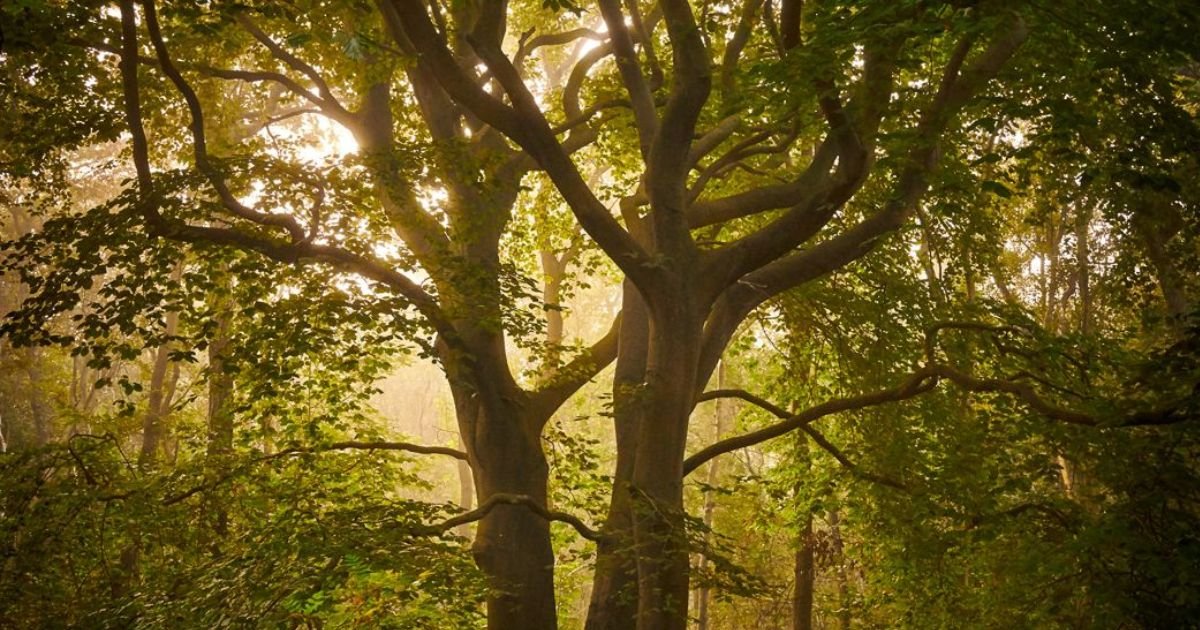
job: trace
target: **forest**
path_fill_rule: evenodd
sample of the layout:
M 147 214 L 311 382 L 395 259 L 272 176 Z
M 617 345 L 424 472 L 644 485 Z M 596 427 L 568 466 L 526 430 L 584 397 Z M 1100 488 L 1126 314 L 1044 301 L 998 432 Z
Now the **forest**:
M 0 0 L 0 628 L 649 630 L 927 628 L 1200 629 L 1200 4 L 1188 0 L 99 0 Z

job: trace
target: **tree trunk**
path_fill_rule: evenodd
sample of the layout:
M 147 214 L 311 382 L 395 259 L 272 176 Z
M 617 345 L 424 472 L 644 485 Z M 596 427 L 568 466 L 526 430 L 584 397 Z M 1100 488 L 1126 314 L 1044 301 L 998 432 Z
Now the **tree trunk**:
M 144 468 L 157 463 L 160 447 L 167 431 L 166 424 L 169 399 L 167 395 L 171 348 L 170 342 L 164 342 L 157 348 L 151 372 L 151 377 L 146 410 L 143 421 L 142 446 L 139 456 L 139 465 Z M 177 329 L 178 313 L 172 312 L 166 315 L 165 333 L 169 336 L 175 334 Z
M 836 572 L 839 607 L 838 613 L 839 627 L 843 630 L 849 630 L 851 626 L 852 613 L 851 609 L 849 575 L 843 540 L 840 531 L 840 518 L 837 509 L 830 511 L 829 518 L 830 533 L 834 555 L 837 559 L 837 568 Z
M 553 568 L 555 560 L 550 538 L 549 523 L 524 505 L 501 505 L 492 509 L 478 524 L 472 552 L 477 564 L 488 577 L 490 587 L 487 604 L 488 627 L 493 630 L 514 628 L 551 629 L 557 626 Z M 523 417 L 516 405 L 470 387 L 451 382 L 460 427 L 471 462 L 477 500 L 481 506 L 495 493 L 523 495 L 542 505 L 547 503 L 548 467 L 540 441 L 541 419 Z
M 468 462 L 462 460 L 458 460 L 457 465 L 457 471 L 459 479 L 459 486 L 460 494 L 459 503 L 461 508 L 465 511 L 473 510 L 473 503 L 475 490 L 474 485 L 471 466 Z M 468 522 L 456 528 L 456 534 L 465 538 L 469 538 L 471 533 L 471 526 Z M 460 434 L 459 444 L 459 448 L 465 448 L 465 444 Z
M 652 311 L 652 333 L 647 371 L 647 416 L 640 429 L 633 478 L 634 514 L 634 535 L 637 551 L 639 594 L 637 628 L 641 630 L 684 630 L 687 625 L 690 562 L 684 519 L 682 462 L 686 446 L 689 418 L 694 405 L 700 349 L 701 321 L 683 291 L 670 299 L 662 299 Z
M 30 386 L 28 392 L 31 415 L 34 431 L 34 445 L 39 447 L 47 445 L 52 437 L 50 407 L 46 400 L 42 370 L 42 359 L 40 348 L 31 346 L 26 349 L 26 363 L 25 367 Z
M 721 458 L 715 458 L 709 462 L 706 484 L 710 489 L 705 491 L 705 498 L 703 514 L 703 523 L 709 531 L 705 531 L 705 543 L 711 541 L 711 530 L 713 525 L 716 503 L 716 495 L 710 490 L 719 482 Z M 710 590 L 707 586 L 703 586 L 697 590 L 696 604 L 697 610 L 697 630 L 709 630 L 709 606 L 711 594 Z M 720 440 L 727 427 L 727 411 L 728 405 L 724 399 L 718 399 L 715 404 L 715 434 L 713 438 L 714 442 Z M 717 388 L 723 390 L 726 386 L 726 371 L 724 359 L 719 364 L 717 372 Z M 702 556 L 701 566 L 707 561 Z
M 1168 242 L 1176 236 L 1181 228 L 1182 222 L 1177 211 L 1158 195 L 1147 193 L 1142 211 L 1135 216 L 1135 225 L 1140 232 L 1147 255 L 1153 265 L 1171 327 L 1177 332 L 1183 331 L 1183 318 L 1190 310 L 1190 303 L 1183 280 L 1167 246 Z
M 232 321 L 232 312 L 227 303 L 217 303 L 216 308 L 217 326 L 208 348 L 209 363 L 206 456 L 208 475 L 219 476 L 231 464 L 228 460 L 233 451 L 234 420 L 230 403 L 234 385 L 232 376 L 227 367 L 227 351 L 230 340 Z M 214 554 L 218 553 L 218 546 L 229 531 L 229 519 L 228 512 L 219 495 L 213 494 L 213 530 L 217 537 L 213 546 Z
M 797 538 L 797 546 L 795 554 L 794 573 L 795 586 L 792 605 L 792 623 L 793 630 L 813 630 L 813 613 L 815 574 L 815 561 L 812 513 L 808 512 L 804 517 L 804 525 Z
M 644 412 L 641 394 L 645 377 L 649 335 L 649 323 L 644 303 L 632 283 L 626 280 L 623 289 L 623 311 L 618 352 L 613 383 L 613 404 L 617 457 L 610 505 L 603 530 L 610 539 L 598 544 L 593 587 L 586 626 L 586 630 L 626 630 L 635 626 L 637 611 L 637 568 L 634 550 L 631 484 L 636 457 L 637 441 Z

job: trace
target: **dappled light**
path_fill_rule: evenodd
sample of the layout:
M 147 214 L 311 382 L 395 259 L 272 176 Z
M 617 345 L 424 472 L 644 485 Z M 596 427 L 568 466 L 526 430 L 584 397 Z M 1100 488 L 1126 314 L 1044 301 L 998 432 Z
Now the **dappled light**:
M 1193 628 L 1200 616 L 1200 9 L 1191 2 L 693 0 L 447 2 L 443 0 L 27 0 L 0 4 L 0 470 L 0 626 L 15 628 L 354 628 L 664 630 L 915 628 Z

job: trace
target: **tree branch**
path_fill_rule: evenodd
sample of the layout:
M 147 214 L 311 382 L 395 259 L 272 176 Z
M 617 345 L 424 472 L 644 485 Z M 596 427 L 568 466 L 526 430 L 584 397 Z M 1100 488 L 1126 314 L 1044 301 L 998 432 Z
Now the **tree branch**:
M 785 420 L 759 430 L 719 441 L 686 458 L 683 469 L 685 476 L 716 456 L 761 443 L 803 427 L 828 415 L 865 408 L 908 399 L 931 390 L 938 382 L 931 371 L 923 369 L 917 371 L 895 387 L 857 396 L 831 400 L 797 413 L 793 414 L 762 398 L 741 390 L 731 389 L 706 392 L 697 398 L 697 402 L 721 398 L 737 398 L 756 405 Z
M 622 314 L 618 313 L 604 336 L 558 371 L 557 375 L 546 385 L 531 393 L 529 405 L 535 410 L 534 415 L 548 419 L 551 414 L 572 395 L 593 378 L 616 358 L 622 319 Z
M 508 59 L 495 42 L 477 41 L 472 44 L 508 94 L 514 106 L 509 107 L 485 91 L 467 76 L 442 38 L 432 26 L 421 0 L 390 0 L 402 24 L 405 33 L 419 52 L 418 63 L 427 64 L 449 95 L 479 118 L 516 142 L 534 158 L 551 179 L 585 230 L 625 273 L 646 288 L 657 284 L 660 274 L 652 264 L 648 255 L 620 225 L 586 183 L 579 171 L 556 138 L 536 101 Z
M 310 447 L 291 447 L 272 454 L 253 458 L 211 480 L 182 492 L 162 499 L 160 504 L 167 506 L 178 504 L 198 494 L 215 488 L 244 473 L 255 465 L 298 455 L 313 454 L 339 450 L 384 450 L 410 452 L 420 454 L 437 454 L 450 456 L 465 461 L 467 457 L 466 453 L 446 447 L 427 446 L 402 442 L 377 441 L 373 442 L 345 441 Z M 126 498 L 127 495 L 108 497 L 108 499 Z
M 607 539 L 603 534 L 591 528 L 576 516 L 564 512 L 550 510 L 529 496 L 505 493 L 497 493 L 492 495 L 476 508 L 445 520 L 438 524 L 421 527 L 416 532 L 428 535 L 435 535 L 447 532 L 459 526 L 481 520 L 497 507 L 502 505 L 519 506 L 525 507 L 546 521 L 565 523 L 575 529 L 581 537 L 594 542 L 602 542 Z

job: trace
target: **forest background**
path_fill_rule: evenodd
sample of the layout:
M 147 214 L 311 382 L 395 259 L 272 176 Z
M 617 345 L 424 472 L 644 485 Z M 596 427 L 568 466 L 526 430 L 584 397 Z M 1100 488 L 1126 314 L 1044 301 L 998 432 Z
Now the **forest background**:
M 0 4 L 0 315 L 0 620 L 13 627 L 774 628 L 1194 627 L 1200 616 L 1200 468 L 1198 452 L 1200 229 L 1200 11 L 1192 2 L 671 0 L 528 1 L 414 0 L 16 0 Z

